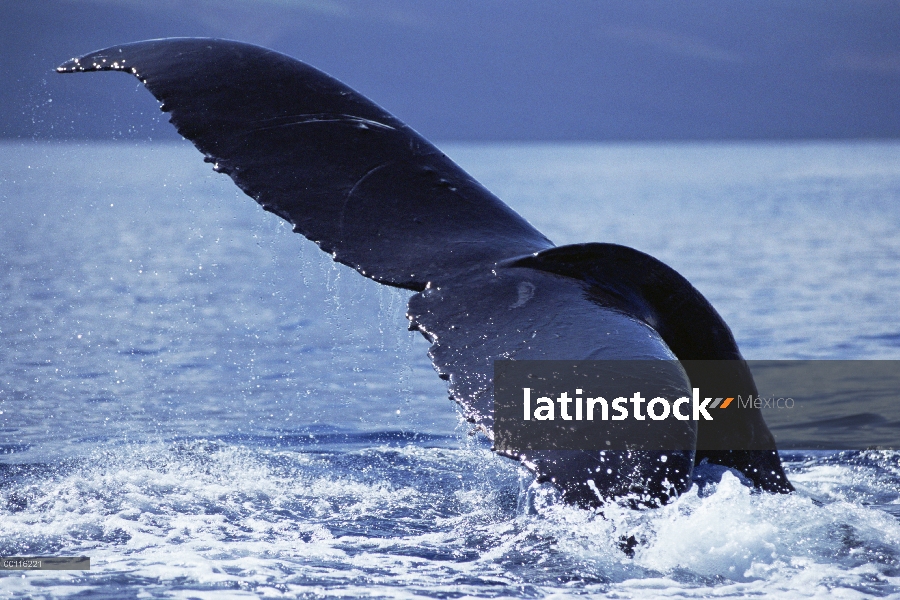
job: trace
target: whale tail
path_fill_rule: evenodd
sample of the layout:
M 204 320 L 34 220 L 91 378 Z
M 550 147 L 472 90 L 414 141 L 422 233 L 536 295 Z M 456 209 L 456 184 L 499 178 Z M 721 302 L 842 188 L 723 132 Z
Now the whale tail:
M 164 39 L 116 46 L 69 60 L 56 69 L 60 72 L 120 71 L 136 75 L 159 101 L 176 129 L 203 153 L 215 170 L 228 175 L 248 195 L 342 263 L 380 283 L 415 291 L 409 302 L 410 327 L 433 342 L 429 354 L 467 418 L 489 434 L 493 419 L 493 362 L 499 359 L 604 359 L 681 360 L 688 375 L 677 383 L 684 394 L 703 377 L 686 360 L 725 359 L 738 365 L 731 381 L 745 387 L 754 385 L 727 326 L 700 293 L 672 269 L 635 250 L 608 244 L 558 247 L 412 129 L 346 85 L 293 58 L 249 44 L 211 39 Z M 572 502 L 587 504 L 648 489 L 648 503 L 663 502 L 688 488 L 694 456 L 715 458 L 742 471 L 760 487 L 782 492 L 790 488 L 750 474 L 761 463 L 783 475 L 774 444 L 761 416 L 732 426 L 731 435 L 763 446 L 744 456 L 711 453 L 727 436 L 697 428 L 696 422 L 673 422 L 665 434 L 692 441 L 692 448 L 675 454 L 661 467 L 650 454 L 619 452 L 608 474 L 597 452 L 550 453 L 526 463 L 541 480 L 554 481 Z M 694 441 L 709 445 L 711 450 L 694 451 Z

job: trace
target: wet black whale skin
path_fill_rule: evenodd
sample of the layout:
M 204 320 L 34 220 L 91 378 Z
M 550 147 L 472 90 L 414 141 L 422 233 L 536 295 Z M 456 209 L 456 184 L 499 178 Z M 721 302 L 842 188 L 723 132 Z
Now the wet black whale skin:
M 596 243 L 558 247 L 408 126 L 339 81 L 295 59 L 258 46 L 215 39 L 177 38 L 145 41 L 108 48 L 66 61 L 57 72 L 122 71 L 137 76 L 157 99 L 180 134 L 194 143 L 216 170 L 227 175 L 266 210 L 277 214 L 339 262 L 380 283 L 416 291 L 409 303 L 410 329 L 419 330 L 432 344 L 429 354 L 467 419 L 491 436 L 494 359 L 653 359 L 682 361 L 687 377 L 679 384 L 687 396 L 691 386 L 754 395 L 757 391 L 729 328 L 704 297 L 676 272 L 650 256 L 623 246 Z M 760 489 L 783 493 L 793 489 L 783 472 L 774 441 L 758 410 L 748 409 L 725 427 L 705 428 L 702 422 L 675 422 L 667 433 L 677 437 L 696 436 L 696 450 L 665 452 L 622 452 L 553 451 L 532 456 L 524 463 L 541 480 L 555 483 L 568 501 L 589 507 L 627 495 L 648 506 L 663 503 L 689 488 L 692 465 L 704 459 L 738 469 Z M 715 381 L 689 365 L 691 360 L 728 360 L 732 371 Z

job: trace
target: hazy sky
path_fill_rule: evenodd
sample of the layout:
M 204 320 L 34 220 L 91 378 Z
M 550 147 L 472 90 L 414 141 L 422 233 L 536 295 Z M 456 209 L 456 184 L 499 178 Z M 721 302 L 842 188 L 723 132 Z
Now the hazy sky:
M 892 0 L 791 1 L 675 0 L 665 2 L 578 0 L 230 0 L 0 0 L 0 42 L 4 56 L 0 70 L 0 134 L 4 137 L 174 137 L 174 132 L 156 112 L 156 103 L 124 75 L 58 76 L 51 69 L 69 57 L 117 43 L 167 36 L 216 36 L 257 43 L 290 54 L 332 74 L 362 92 L 430 138 L 441 140 L 527 140 L 844 138 L 900 136 L 900 3 Z

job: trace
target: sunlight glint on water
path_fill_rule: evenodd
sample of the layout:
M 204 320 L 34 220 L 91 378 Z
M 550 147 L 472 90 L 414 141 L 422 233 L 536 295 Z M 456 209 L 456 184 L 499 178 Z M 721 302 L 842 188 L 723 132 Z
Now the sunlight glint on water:
M 900 594 L 900 456 L 893 452 L 787 455 L 789 474 L 801 492 L 791 496 L 754 495 L 728 471 L 702 466 L 696 476 L 706 482 L 665 508 L 641 512 L 609 507 L 602 516 L 559 504 L 552 490 L 530 487 L 530 478 L 466 432 L 425 354 L 428 344 L 405 330 L 405 292 L 385 289 L 329 262 L 329 258 L 208 169 L 189 145 L 5 144 L 0 153 L 0 554 L 85 554 L 92 558 L 91 572 L 0 573 L 0 597 L 55 597 L 87 593 L 110 598 L 155 594 L 176 597 L 321 595 L 338 597 L 567 596 L 590 592 L 632 597 L 842 594 L 846 597 Z M 450 145 L 444 150 L 558 244 L 592 241 L 620 242 L 655 255 L 687 276 L 726 317 L 747 358 L 899 358 L 900 144 L 839 144 L 707 144 L 527 146 Z M 630 535 L 638 542 L 631 559 L 620 548 Z

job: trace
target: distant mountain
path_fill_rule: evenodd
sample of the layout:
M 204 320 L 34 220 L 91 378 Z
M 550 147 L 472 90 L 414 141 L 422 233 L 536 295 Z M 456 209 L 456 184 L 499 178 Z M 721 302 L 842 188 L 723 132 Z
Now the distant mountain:
M 176 136 L 148 93 L 119 73 L 84 77 L 55 75 L 51 70 L 68 57 L 117 43 L 169 36 L 216 36 L 259 43 L 306 61 L 357 88 L 429 138 L 441 140 L 598 140 L 900 137 L 900 4 L 893 0 L 673 0 L 669 1 L 533 0 L 219 0 L 0 0 L 0 138 L 139 138 L 172 139 Z

